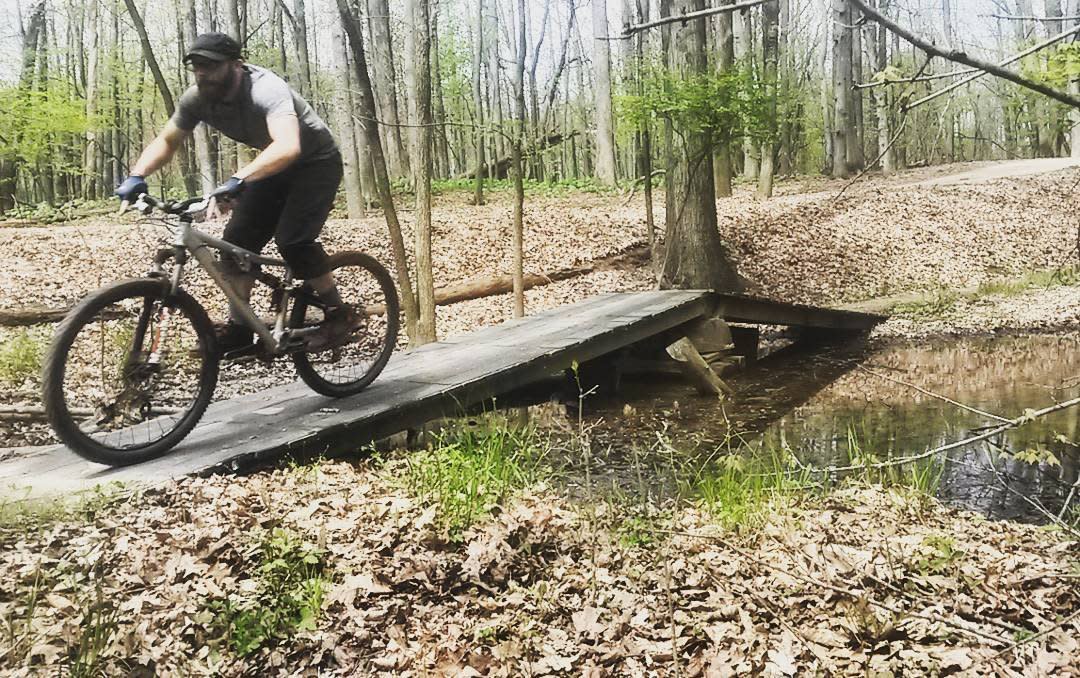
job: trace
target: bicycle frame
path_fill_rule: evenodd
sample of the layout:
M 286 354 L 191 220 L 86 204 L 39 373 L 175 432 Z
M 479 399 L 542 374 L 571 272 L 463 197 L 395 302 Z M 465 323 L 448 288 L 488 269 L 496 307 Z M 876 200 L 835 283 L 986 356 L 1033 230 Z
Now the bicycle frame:
M 270 355 L 281 354 L 285 338 L 300 337 L 316 329 L 287 330 L 286 325 L 290 296 L 301 287 L 293 284 L 292 271 L 283 260 L 270 257 L 266 257 L 202 232 L 192 226 L 193 215 L 181 213 L 167 257 L 158 256 L 155 260 L 155 273 L 164 274 L 163 266 L 165 258 L 173 258 L 176 264 L 171 277 L 170 293 L 175 293 L 180 287 L 185 264 L 189 252 L 207 273 L 237 311 L 243 323 L 257 335 Z M 214 250 L 234 256 L 242 270 L 249 271 L 260 265 L 284 268 L 285 274 L 280 283 L 282 296 L 279 302 L 273 329 L 267 327 L 247 301 L 243 300 L 225 276 L 210 250 Z M 272 287 L 270 282 L 256 275 L 257 280 Z M 319 303 L 313 296 L 308 302 Z

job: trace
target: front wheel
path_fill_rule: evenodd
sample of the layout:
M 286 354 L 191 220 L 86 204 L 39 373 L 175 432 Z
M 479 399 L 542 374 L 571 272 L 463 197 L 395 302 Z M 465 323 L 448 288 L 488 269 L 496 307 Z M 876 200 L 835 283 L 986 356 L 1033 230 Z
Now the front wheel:
M 154 279 L 133 279 L 112 284 L 88 296 L 73 309 L 57 329 L 43 369 L 43 398 L 47 417 L 60 440 L 89 461 L 115 466 L 142 462 L 167 452 L 188 434 L 206 410 L 217 381 L 219 362 L 212 325 L 200 303 L 183 291 L 170 296 L 167 282 Z
M 399 328 L 399 301 L 393 281 L 387 270 L 373 258 L 360 252 L 343 252 L 330 256 L 330 263 L 338 290 L 344 303 L 352 306 L 359 314 L 360 322 L 339 345 L 319 352 L 300 352 L 293 354 L 293 361 L 301 379 L 316 392 L 333 397 L 340 397 L 358 393 L 371 383 L 385 367 L 395 347 Z M 323 321 L 323 305 L 308 293 L 297 296 L 292 312 L 290 324 L 292 328 L 310 328 Z

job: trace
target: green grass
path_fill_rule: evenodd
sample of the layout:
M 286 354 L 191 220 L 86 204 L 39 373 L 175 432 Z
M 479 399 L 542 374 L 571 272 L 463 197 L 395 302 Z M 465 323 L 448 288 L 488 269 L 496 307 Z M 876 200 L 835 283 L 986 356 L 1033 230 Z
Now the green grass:
M 1035 288 L 1041 288 L 1048 289 L 1060 286 L 1070 286 L 1080 284 L 1080 268 L 1074 267 L 1066 267 L 1058 269 L 1028 272 L 1019 278 L 990 281 L 982 283 L 974 295 L 978 297 L 989 296 L 1015 296 Z
M 435 508 L 436 524 L 445 530 L 451 540 L 459 540 L 465 530 L 483 518 L 515 491 L 535 483 L 547 476 L 551 470 L 545 463 L 548 447 L 531 428 L 516 429 L 497 424 L 487 424 L 480 427 L 457 426 L 440 433 L 431 448 L 410 454 L 405 459 L 405 468 L 396 480 L 423 505 Z M 391 465 L 390 470 L 396 474 L 398 469 Z
M 936 290 L 926 298 L 912 302 L 897 304 L 892 310 L 893 314 L 917 318 L 932 318 L 945 316 L 954 309 L 961 297 L 958 293 L 947 290 Z
M 599 183 L 592 176 L 578 179 L 570 179 L 558 181 L 543 181 L 527 180 L 523 182 L 526 196 L 538 196 L 559 197 L 579 192 L 602 194 L 617 192 L 621 189 L 609 187 Z M 465 179 L 437 179 L 432 181 L 432 194 L 439 195 L 458 192 L 471 194 L 475 189 L 475 181 L 472 177 Z M 513 181 L 509 179 L 484 179 L 484 192 L 507 193 L 513 191 Z M 392 188 L 396 195 L 412 195 L 411 181 L 398 180 L 393 183 Z
M 324 551 L 306 543 L 298 536 L 284 529 L 276 528 L 258 543 L 256 550 L 259 559 L 254 575 L 258 586 L 253 594 L 209 601 L 202 613 L 195 620 L 204 625 L 212 642 L 224 643 L 237 655 L 244 657 L 292 636 L 297 632 L 315 629 L 329 582 Z
M 960 301 L 973 301 L 993 296 L 1011 297 L 1020 295 L 1034 289 L 1050 289 L 1055 287 L 1080 285 L 1080 268 L 1071 266 L 1050 270 L 1032 271 L 1015 278 L 1005 278 L 983 282 L 976 289 L 962 292 L 944 289 L 938 289 L 928 293 L 925 298 L 915 301 L 897 304 L 890 310 L 893 314 L 919 319 L 943 317 L 952 311 Z
M 686 486 L 683 493 L 695 500 L 722 525 L 729 529 L 750 529 L 760 526 L 768 516 L 775 501 L 812 489 L 815 485 L 808 470 L 792 469 L 788 462 L 791 457 L 773 450 L 748 455 L 739 452 L 720 457 L 717 462 Z
M 35 378 L 40 374 L 48 340 L 48 333 L 37 328 L 17 328 L 0 345 L 0 381 L 11 386 L 20 386 L 29 378 Z
M 107 485 L 98 485 L 94 489 L 68 496 L 28 499 L 0 499 L 0 543 L 6 541 L 8 536 L 22 534 L 29 531 L 38 531 L 60 522 L 66 521 L 92 523 L 98 515 L 130 497 L 132 493 L 130 488 L 119 482 L 114 482 Z

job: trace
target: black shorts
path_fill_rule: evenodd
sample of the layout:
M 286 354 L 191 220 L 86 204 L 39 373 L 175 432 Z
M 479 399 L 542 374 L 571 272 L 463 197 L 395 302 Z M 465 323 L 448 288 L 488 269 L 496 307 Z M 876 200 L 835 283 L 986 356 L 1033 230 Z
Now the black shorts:
M 330 158 L 294 165 L 275 175 L 249 183 L 234 206 L 231 217 L 224 231 L 223 239 L 258 254 L 273 238 L 282 257 L 291 267 L 296 278 L 306 280 L 320 276 L 330 271 L 325 250 L 317 240 L 329 214 L 343 175 L 342 157 L 338 154 Z

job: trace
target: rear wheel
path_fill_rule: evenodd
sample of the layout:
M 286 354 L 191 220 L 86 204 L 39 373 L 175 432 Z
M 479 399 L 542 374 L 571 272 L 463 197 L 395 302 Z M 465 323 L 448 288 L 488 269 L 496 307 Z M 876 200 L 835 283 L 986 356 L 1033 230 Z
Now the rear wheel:
M 90 461 L 117 466 L 141 462 L 167 452 L 188 434 L 206 410 L 216 385 L 219 364 L 212 325 L 203 308 L 185 291 L 169 296 L 167 283 L 154 279 L 137 279 L 116 283 L 97 291 L 79 303 L 57 329 L 43 371 L 43 398 L 47 416 L 58 437 L 74 451 Z
M 393 281 L 387 270 L 373 258 L 360 252 L 343 252 L 330 256 L 330 262 L 338 289 L 343 301 L 358 312 L 359 322 L 337 347 L 317 352 L 299 352 L 292 355 L 299 376 L 311 388 L 321 394 L 334 397 L 347 396 L 361 391 L 373 381 L 387 364 L 396 344 L 399 327 L 399 302 Z M 325 306 L 308 294 L 297 296 L 292 312 L 290 324 L 292 328 L 311 328 L 323 322 Z

